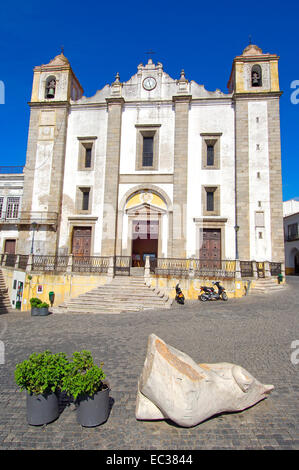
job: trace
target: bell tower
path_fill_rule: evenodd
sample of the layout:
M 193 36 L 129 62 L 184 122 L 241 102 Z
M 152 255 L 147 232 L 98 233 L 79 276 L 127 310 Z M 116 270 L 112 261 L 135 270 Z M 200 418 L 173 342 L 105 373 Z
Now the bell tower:
M 30 105 L 30 119 L 28 137 L 26 160 L 24 171 L 24 187 L 22 205 L 21 226 L 19 243 L 20 253 L 29 254 L 32 234 L 28 233 L 35 231 L 34 254 L 56 254 L 57 232 L 59 224 L 63 181 L 68 114 L 71 100 L 79 99 L 83 92 L 81 86 L 73 72 L 69 62 L 62 52 L 47 64 L 35 67 L 34 71 L 32 92 Z
M 279 99 L 282 94 L 279 87 L 278 63 L 279 57 L 275 54 L 264 53 L 257 45 L 249 44 L 244 50 L 242 54 L 234 59 L 230 78 L 228 84 L 228 88 L 232 96 L 235 109 L 235 198 L 236 254 L 241 260 L 276 261 L 284 262 L 282 202 L 280 123 Z
M 279 57 L 274 54 L 263 54 L 262 50 L 256 45 L 251 44 L 245 48 L 242 55 L 235 58 L 233 63 L 231 75 L 228 84 L 228 88 L 230 92 L 235 94 L 244 93 L 277 93 L 280 91 L 279 87 L 278 64 Z

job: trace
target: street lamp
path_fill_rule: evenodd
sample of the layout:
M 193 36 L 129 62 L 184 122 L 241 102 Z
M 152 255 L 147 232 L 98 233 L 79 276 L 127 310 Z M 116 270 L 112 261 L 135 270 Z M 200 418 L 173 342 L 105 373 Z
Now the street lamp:
M 236 259 L 239 259 L 238 244 L 238 239 L 237 234 L 239 230 L 240 227 L 237 225 L 236 224 L 234 228 L 235 230 L 235 243 L 236 255 Z
M 38 223 L 34 222 L 32 224 L 33 231 L 32 238 L 31 250 L 31 254 L 33 254 L 34 242 L 35 228 L 36 230 L 37 224 Z

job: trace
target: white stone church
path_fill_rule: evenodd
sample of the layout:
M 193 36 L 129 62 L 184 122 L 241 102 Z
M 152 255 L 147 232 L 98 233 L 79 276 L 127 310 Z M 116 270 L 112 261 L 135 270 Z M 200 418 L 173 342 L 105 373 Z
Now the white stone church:
M 46 64 L 34 68 L 27 155 L 19 214 L 14 234 L 16 254 L 96 256 L 129 256 L 133 266 L 143 266 L 146 254 L 152 258 L 192 258 L 206 260 L 246 260 L 284 262 L 280 134 L 278 55 L 263 52 L 256 45 L 249 45 L 240 56 L 234 57 L 227 92 L 209 91 L 183 71 L 174 78 L 170 77 L 159 62 L 138 65 L 136 73 L 125 83 L 117 74 L 114 82 L 100 90 L 92 97 L 85 97 L 82 88 L 67 59 L 62 53 Z M 2 247 L 9 237 L 2 225 Z

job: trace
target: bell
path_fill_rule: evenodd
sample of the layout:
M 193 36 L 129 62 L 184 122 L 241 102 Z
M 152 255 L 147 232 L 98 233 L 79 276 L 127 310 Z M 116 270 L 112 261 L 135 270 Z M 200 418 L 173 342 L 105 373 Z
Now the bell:
M 54 98 L 55 94 L 55 89 L 53 87 L 49 87 L 47 95 L 47 98 Z
M 259 75 L 256 71 L 254 74 L 253 72 L 252 81 L 252 85 L 255 86 L 253 85 L 258 85 L 259 83 Z

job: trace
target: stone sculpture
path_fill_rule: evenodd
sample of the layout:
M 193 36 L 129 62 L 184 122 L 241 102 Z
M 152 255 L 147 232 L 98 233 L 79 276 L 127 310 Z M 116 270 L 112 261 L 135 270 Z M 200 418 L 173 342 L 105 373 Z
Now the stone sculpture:
M 241 366 L 228 363 L 204 364 L 197 364 L 189 356 L 167 344 L 155 335 L 151 334 L 148 340 L 147 353 L 143 370 L 139 379 L 136 406 L 136 419 L 141 420 L 154 420 L 169 419 L 181 426 L 188 427 L 196 425 L 214 415 L 224 412 L 231 412 L 243 410 L 266 398 L 273 389 L 273 385 L 263 385 Z

